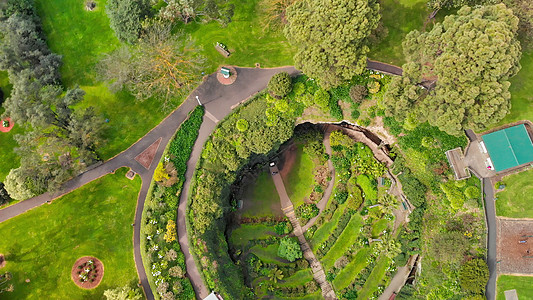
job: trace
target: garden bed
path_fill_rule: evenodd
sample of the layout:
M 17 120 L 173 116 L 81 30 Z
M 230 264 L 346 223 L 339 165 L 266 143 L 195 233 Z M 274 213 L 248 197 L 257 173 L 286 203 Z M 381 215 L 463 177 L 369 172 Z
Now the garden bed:
M 78 259 L 74 264 L 71 270 L 71 278 L 78 287 L 85 289 L 93 289 L 99 285 L 104 275 L 104 266 L 102 262 L 98 259 L 94 257 L 89 256 L 85 256 Z

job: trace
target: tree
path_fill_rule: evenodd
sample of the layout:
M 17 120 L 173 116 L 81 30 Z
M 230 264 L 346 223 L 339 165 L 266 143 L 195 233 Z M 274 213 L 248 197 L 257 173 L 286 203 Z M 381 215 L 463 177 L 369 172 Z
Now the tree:
M 393 116 L 400 122 L 408 121 L 427 122 L 452 135 L 459 135 L 465 129 L 481 130 L 501 120 L 509 112 L 510 104 L 509 79 L 520 70 L 520 44 L 516 37 L 518 20 L 504 4 L 476 8 L 464 7 L 455 15 L 447 16 L 443 23 L 436 24 L 431 31 L 422 33 L 415 30 L 408 34 L 403 44 L 404 52 L 408 63 L 404 65 L 404 71 L 401 77 L 394 78 L 384 98 L 383 103 L 389 116 Z M 420 82 L 425 83 L 426 89 L 417 86 Z
M 269 82 L 267 87 L 270 94 L 277 98 L 282 98 L 286 96 L 292 89 L 292 83 L 290 75 L 286 72 L 281 72 L 272 76 Z
M 109 0 L 106 5 L 106 14 L 108 15 L 110 22 L 110 26 L 119 40 L 130 43 L 134 43 L 138 40 L 142 26 L 142 22 L 149 14 L 151 9 L 149 0 Z
M 282 27 L 286 22 L 286 9 L 296 1 L 294 0 L 262 0 L 260 3 L 261 14 L 259 15 L 263 16 L 262 21 L 265 28 L 269 28 L 276 29 Z
M 285 34 L 290 43 L 298 49 L 294 59 L 296 67 L 311 77 L 318 79 L 319 84 L 325 89 L 335 87 L 365 70 L 368 48 L 368 37 L 377 26 L 380 20 L 378 0 L 359 0 L 355 1 L 347 0 L 304 0 L 298 1 L 287 8 L 287 24 L 285 28 Z
M 98 67 L 101 78 L 109 82 L 116 91 L 125 87 L 139 100 L 144 100 L 151 97 L 156 97 L 163 100 L 165 106 L 169 100 L 176 97 L 193 86 L 201 77 L 201 70 L 204 60 L 190 42 L 178 34 L 173 35 L 170 26 L 158 23 L 154 23 L 148 27 L 140 39 L 137 45 L 121 48 L 105 56 Z
M 350 97 L 355 103 L 359 103 L 363 101 L 368 94 L 368 90 L 365 86 L 361 85 L 355 85 L 351 87 L 349 93 Z
M 36 195 L 28 188 L 28 183 L 29 179 L 21 174 L 20 168 L 12 169 L 6 177 L 4 184 L 5 189 L 13 199 L 23 201 Z
M 476 258 L 469 261 L 462 265 L 460 270 L 459 277 L 460 284 L 463 290 L 471 293 L 478 294 L 482 294 L 484 291 L 489 278 L 489 271 L 488 267 L 486 263 L 483 259 Z
M 5 187 L 4 183 L 0 182 L 0 206 L 4 204 L 9 202 L 11 199 L 11 198 L 8 193 Z
M 427 4 L 429 8 L 435 10 L 439 10 L 445 8 L 459 8 L 465 5 L 471 6 L 487 4 L 495 4 L 499 1 L 497 0 L 428 0 Z
M 269 279 L 275 283 L 276 283 L 284 278 L 283 272 L 277 268 L 273 268 L 275 269 L 271 269 L 268 275 Z
M 107 300 L 135 300 L 142 299 L 141 295 L 137 289 L 132 289 L 131 287 L 127 286 L 123 286 L 121 287 L 117 287 L 113 289 L 108 289 L 104 291 L 104 296 L 105 296 Z
M 278 250 L 278 256 L 279 256 L 286 259 L 291 262 L 292 262 L 303 257 L 303 255 L 300 246 L 296 240 L 293 238 L 285 237 L 280 240 L 280 242 Z
M 321 88 L 320 88 L 315 92 L 314 97 L 314 101 L 321 109 L 325 111 L 328 109 L 330 100 L 330 94 L 325 90 Z
M 530 48 L 532 44 L 533 40 L 533 2 L 526 0 L 502 0 L 502 2 L 506 4 L 506 6 L 512 9 L 515 16 L 517 16 L 519 20 L 518 27 L 518 33 L 522 43 L 522 47 L 526 48 Z

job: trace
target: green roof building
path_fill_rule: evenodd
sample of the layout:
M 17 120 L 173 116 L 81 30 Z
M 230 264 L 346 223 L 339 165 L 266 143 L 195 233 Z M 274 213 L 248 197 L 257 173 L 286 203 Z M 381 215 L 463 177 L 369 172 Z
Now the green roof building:
M 508 128 L 487 134 L 482 136 L 483 141 L 495 170 L 496 171 L 503 171 L 514 167 L 533 162 L 533 144 L 524 124 L 519 125 Z

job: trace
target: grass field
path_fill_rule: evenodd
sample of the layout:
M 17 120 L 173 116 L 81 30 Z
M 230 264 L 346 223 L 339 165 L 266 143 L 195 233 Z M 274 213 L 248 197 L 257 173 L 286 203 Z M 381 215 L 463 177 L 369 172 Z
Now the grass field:
M 242 246 L 246 245 L 249 240 L 260 239 L 267 239 L 273 231 L 272 227 L 261 224 L 241 224 L 240 227 L 232 231 L 231 236 L 231 243 L 235 245 Z
M 226 27 L 222 27 L 218 22 L 213 22 L 206 24 L 195 23 L 193 22 L 186 25 L 182 25 L 182 30 L 186 33 L 190 34 L 194 41 L 201 49 L 202 54 L 207 58 L 207 67 L 206 72 L 214 72 L 218 66 L 227 64 L 248 67 L 253 67 L 256 63 L 260 63 L 261 67 L 266 67 L 268 68 L 293 64 L 293 58 L 294 51 L 286 40 L 282 32 L 277 32 L 265 30 L 261 22 L 257 6 L 258 0 L 241 1 L 235 0 L 228 1 L 235 5 L 235 13 L 231 21 Z M 225 44 L 231 52 L 230 56 L 226 58 L 216 51 L 214 46 L 218 42 Z
M 306 283 L 313 280 L 313 275 L 311 271 L 311 269 L 303 269 L 305 270 L 300 270 L 298 271 L 293 275 L 289 277 L 283 279 L 283 282 L 278 285 L 282 286 L 302 286 Z
M 104 132 L 106 141 L 98 150 L 102 159 L 108 159 L 124 150 L 160 122 L 170 111 L 161 111 L 159 101 L 152 99 L 148 99 L 142 102 L 136 101 L 129 93 L 121 92 L 114 94 L 109 91 L 106 85 L 98 81 L 95 66 L 104 53 L 111 52 L 120 45 L 109 26 L 109 21 L 104 8 L 107 0 L 100 0 L 96 9 L 90 12 L 85 10 L 83 1 L 61 0 L 36 0 L 37 10 L 41 18 L 48 45 L 53 52 L 62 55 L 63 63 L 60 70 L 63 84 L 67 87 L 72 87 L 78 84 L 87 92 L 85 99 L 79 106 L 93 106 L 109 120 Z
M 329 236 L 336 226 L 340 217 L 343 215 L 344 211 L 345 204 L 338 206 L 330 221 L 323 224 L 318 228 L 310 241 L 312 250 L 316 251 L 321 243 L 328 239 Z
M 334 280 L 333 285 L 336 291 L 340 291 L 345 288 L 349 286 L 357 276 L 361 270 L 363 270 L 368 264 L 367 258 L 371 251 L 370 247 L 365 247 L 360 249 L 350 263 L 340 271 Z
M 376 291 L 378 287 L 381 283 L 385 274 L 387 268 L 391 262 L 389 258 L 384 257 L 380 257 L 376 263 L 372 271 L 361 290 L 360 290 L 358 294 L 358 298 L 363 299 L 369 299 L 372 294 Z
M 531 92 L 533 89 L 533 80 L 530 78 L 533 71 L 533 49 L 528 52 L 523 52 L 520 63 L 522 67 L 519 73 L 510 80 L 511 84 L 510 90 L 511 94 L 511 112 L 497 125 L 501 125 L 520 120 L 528 120 L 533 121 L 533 95 Z
M 352 246 L 359 234 L 359 230 L 362 225 L 362 217 L 358 214 L 354 214 L 351 218 L 347 225 L 335 242 L 335 243 L 327 253 L 322 259 L 321 262 L 325 270 L 329 270 L 334 264 L 337 259 L 344 255 L 350 246 Z
M 496 204 L 496 212 L 498 216 L 501 216 L 515 218 L 533 218 L 533 207 L 531 204 L 533 201 L 533 170 L 529 170 L 520 173 L 507 176 L 503 178 L 503 182 L 505 183 L 506 187 L 503 191 L 496 194 L 497 199 Z
M 415 29 L 422 30 L 424 21 L 430 13 L 427 8 L 425 0 L 381 0 L 381 11 L 383 24 L 388 30 L 388 35 L 382 39 L 379 43 L 370 46 L 371 50 L 369 54 L 369 58 L 399 66 L 406 62 L 403 56 L 402 42 L 407 33 Z
M 521 276 L 499 275 L 497 282 L 497 300 L 505 300 L 504 291 L 509 290 L 516 289 L 519 300 L 533 300 L 533 277 L 525 276 Z
M 277 254 L 279 244 L 273 244 L 266 247 L 262 247 L 261 245 L 257 245 L 251 248 L 251 252 L 252 252 L 260 258 L 263 262 L 267 263 L 271 263 L 281 265 L 285 264 L 281 261 L 281 259 Z
M 314 175 L 313 177 L 314 164 L 309 155 L 303 152 L 303 145 L 298 145 L 295 162 L 290 171 L 285 178 L 283 178 L 288 195 L 295 208 L 304 203 L 304 199 L 309 197 L 314 187 Z
M 249 185 L 245 193 L 245 202 L 243 205 L 242 215 L 246 217 L 258 217 L 275 215 L 276 216 L 282 216 L 280 200 L 273 181 L 269 172 L 261 172 L 257 178 L 254 184 Z
M 11 272 L 14 278 L 10 281 L 14 286 L 14 292 L 2 294 L 2 299 L 101 299 L 104 290 L 118 286 L 134 284 L 138 281 L 133 258 L 132 225 L 135 211 L 137 195 L 142 182 L 138 177 L 132 181 L 125 178 L 126 169 L 119 169 L 114 175 L 108 175 L 56 200 L 51 205 L 44 205 L 0 224 L 0 232 L 9 232 L 0 238 L 0 253 L 6 254 L 7 265 L 1 272 Z M 95 256 L 103 262 L 105 271 L 101 284 L 94 290 L 82 290 L 73 283 L 70 277 L 70 270 L 76 259 L 88 255 Z M 30 282 L 26 283 L 27 278 Z

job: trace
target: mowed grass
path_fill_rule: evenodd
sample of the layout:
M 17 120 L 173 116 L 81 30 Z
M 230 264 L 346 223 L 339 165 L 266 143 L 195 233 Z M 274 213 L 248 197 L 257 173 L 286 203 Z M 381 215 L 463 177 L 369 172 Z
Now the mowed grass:
M 241 224 L 240 227 L 232 231 L 231 236 L 231 243 L 235 245 L 242 246 L 246 245 L 249 240 L 266 239 L 274 232 L 272 227 L 261 224 Z
M 326 241 L 331 233 L 337 225 L 339 219 L 344 213 L 344 208 L 346 205 L 346 203 L 339 206 L 334 213 L 330 221 L 324 223 L 317 229 L 310 242 L 311 243 L 311 247 L 315 252 L 322 242 Z
M 357 276 L 361 270 L 363 270 L 368 264 L 367 258 L 371 251 L 370 247 L 365 247 L 360 249 L 350 263 L 340 271 L 333 281 L 333 285 L 336 291 L 340 291 L 345 288 L 349 286 Z
M 19 124 L 15 124 L 15 125 L 8 133 L 0 132 L 0 182 L 3 182 L 9 171 L 13 168 L 17 168 L 20 164 L 20 159 L 18 155 L 13 151 L 17 145 L 16 141 L 14 139 L 14 135 L 18 134 L 22 134 L 24 131 Z M 12 89 L 12 85 L 10 84 L 8 76 L 7 71 L 0 71 L 0 88 L 3 93 L 3 97 L 4 101 L 7 97 L 9 97 Z M 0 106 L 0 115 L 4 114 L 4 109 Z
M 519 300 L 533 300 L 533 277 L 527 276 L 519 276 L 503 275 L 499 275 L 497 282 L 497 300 L 505 300 L 504 291 L 509 290 L 516 289 Z
M 378 287 L 381 283 L 385 275 L 386 270 L 388 266 L 389 266 L 391 262 L 389 258 L 385 257 L 380 257 L 376 263 L 372 271 L 361 290 L 360 290 L 358 294 L 358 298 L 363 299 L 369 299 L 372 294 L 376 291 Z
M 533 121 L 533 92 L 533 79 L 530 77 L 533 72 L 533 50 L 523 53 L 520 62 L 522 67 L 518 74 L 510 80 L 511 84 L 510 90 L 511 94 L 511 112 L 500 122 L 496 125 L 501 125 L 521 120 L 528 120 Z
M 269 68 L 293 64 L 293 57 L 295 50 L 286 40 L 282 32 L 266 30 L 262 24 L 258 4 L 259 0 L 250 0 L 246 1 L 230 0 L 229 2 L 235 5 L 235 12 L 230 23 L 226 27 L 222 27 L 218 22 L 211 22 L 207 24 L 197 23 L 193 22 L 185 25 L 181 25 L 179 29 L 185 33 L 190 34 L 195 44 L 199 47 L 201 52 L 207 59 L 207 65 L 206 72 L 214 72 L 219 65 L 234 65 L 246 67 L 254 67 L 257 62 L 263 67 Z M 225 44 L 232 54 L 227 58 L 221 55 L 214 47 L 217 42 Z
M 383 25 L 387 28 L 388 32 L 387 36 L 382 39 L 379 43 L 370 45 L 371 50 L 368 56 L 372 59 L 400 66 L 405 63 L 405 59 L 403 55 L 402 42 L 407 34 L 411 31 L 417 29 L 422 31 L 424 22 L 430 12 L 427 8 L 425 0 L 380 0 L 381 8 L 381 12 Z
M 506 187 L 503 191 L 496 194 L 497 199 L 496 204 L 496 212 L 498 216 L 501 216 L 513 218 L 533 218 L 533 170 L 523 171 L 523 172 L 507 176 L 502 179 Z
M 283 180 L 289 197 L 295 208 L 304 203 L 304 199 L 309 197 L 314 187 L 314 178 L 313 173 L 314 167 L 314 163 L 309 156 L 303 150 L 303 145 L 298 145 L 296 152 L 296 158 L 291 170 Z
M 105 53 L 109 53 L 119 47 L 120 43 L 109 26 L 109 20 L 105 12 L 106 0 L 97 0 L 97 8 L 91 12 L 84 10 L 84 1 L 64 0 L 36 0 L 37 10 L 42 20 L 44 31 L 48 45 L 53 52 L 63 56 L 61 70 L 62 84 L 69 88 L 78 85 L 87 93 L 84 100 L 79 106 L 94 106 L 99 113 L 109 120 L 104 129 L 105 142 L 97 148 L 102 159 L 108 159 L 124 150 L 139 139 L 162 120 L 170 111 L 161 111 L 159 100 L 149 99 L 142 102 L 137 101 L 127 92 L 111 93 L 105 84 L 99 81 L 95 66 Z
M 281 258 L 277 255 L 278 249 L 278 244 L 273 244 L 271 245 L 266 246 L 268 247 L 263 247 L 260 245 L 256 245 L 250 249 L 252 253 L 253 253 L 260 258 L 263 262 L 281 265 L 285 264 Z
M 269 172 L 261 172 L 257 178 L 255 183 L 247 187 L 247 191 L 245 193 L 245 203 L 243 203 L 243 208 L 242 215 L 246 217 L 280 216 L 284 216 L 281 210 L 281 205 L 279 197 L 273 181 Z
M 355 242 L 359 234 L 359 230 L 362 225 L 362 217 L 358 214 L 354 214 L 350 219 L 347 225 L 335 242 L 335 243 L 327 253 L 321 260 L 323 266 L 326 271 L 330 269 L 334 264 L 337 259 L 344 255 L 344 254 Z
M 278 285 L 282 286 L 302 286 L 306 283 L 313 280 L 313 275 L 311 271 L 311 269 L 303 269 L 305 270 L 300 270 L 291 276 L 283 279 L 283 282 Z M 306 258 L 301 258 L 304 259 Z
M 137 196 L 142 182 L 138 177 L 131 181 L 125 178 L 126 168 L 121 168 L 114 174 L 108 175 L 84 186 L 77 190 L 56 200 L 52 204 L 41 206 L 0 224 L 0 232 L 4 233 L 0 241 L 0 253 L 6 254 L 7 265 L 1 272 L 10 272 L 14 277 L 9 283 L 14 284 L 14 292 L 2 294 L 2 299 L 101 299 L 104 290 L 118 286 L 136 284 L 138 279 L 133 258 L 132 225 L 134 218 Z M 103 262 L 105 271 L 103 279 L 99 286 L 92 290 L 84 290 L 77 287 L 71 279 L 71 268 L 75 261 L 81 256 L 95 256 Z M 24 282 L 28 278 L 30 282 Z

